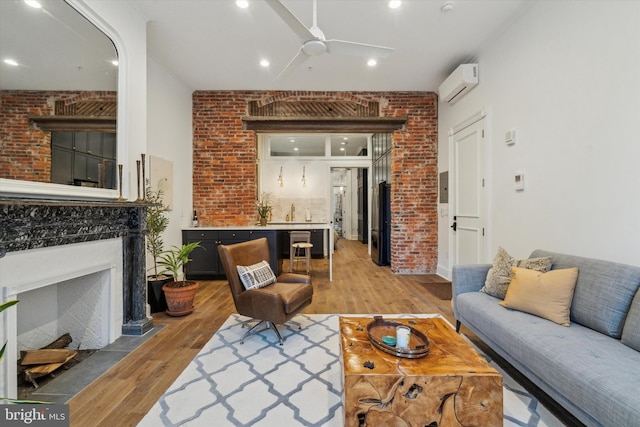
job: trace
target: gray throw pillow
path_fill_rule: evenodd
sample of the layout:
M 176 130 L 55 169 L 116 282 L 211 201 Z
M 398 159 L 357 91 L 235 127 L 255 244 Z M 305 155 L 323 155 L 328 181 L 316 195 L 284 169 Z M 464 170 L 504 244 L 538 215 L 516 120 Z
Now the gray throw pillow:
M 501 247 L 499 247 L 491 267 L 488 272 L 485 284 L 480 291 L 488 294 L 500 299 L 504 300 L 509 285 L 513 277 L 512 266 L 538 271 L 544 273 L 550 270 L 552 264 L 551 257 L 531 258 L 517 261 L 512 257 Z
M 484 287 L 479 291 L 504 300 L 508 286 L 511 280 L 511 269 L 515 263 L 515 259 L 508 254 L 502 247 L 498 247 L 498 250 L 494 258 L 492 266 L 488 271 Z

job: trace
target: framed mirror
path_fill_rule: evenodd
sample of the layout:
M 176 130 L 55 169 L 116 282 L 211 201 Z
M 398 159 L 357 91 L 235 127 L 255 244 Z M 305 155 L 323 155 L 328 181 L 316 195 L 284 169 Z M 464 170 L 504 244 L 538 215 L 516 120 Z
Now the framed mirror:
M 63 0 L 14 0 L 0 2 L 0 180 L 4 188 L 10 181 L 57 185 L 61 184 L 116 189 L 117 135 L 116 129 L 118 73 L 117 52 L 111 39 L 71 6 Z M 104 178 L 98 171 L 104 168 Z

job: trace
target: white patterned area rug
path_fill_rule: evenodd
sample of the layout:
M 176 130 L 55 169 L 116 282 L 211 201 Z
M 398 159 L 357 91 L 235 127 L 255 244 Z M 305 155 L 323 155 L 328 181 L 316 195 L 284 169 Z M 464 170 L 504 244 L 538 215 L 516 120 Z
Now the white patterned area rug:
M 278 327 L 286 341 L 280 346 L 273 331 L 266 331 L 248 338 L 243 345 L 239 342 L 247 329 L 241 326 L 246 317 L 232 314 L 137 426 L 142 427 L 173 426 L 265 426 L 283 427 L 298 426 L 316 426 L 339 427 L 343 425 L 341 397 L 341 376 L 338 323 L 339 315 L 299 315 L 294 318 L 303 328 Z M 504 381 L 504 426 L 558 427 L 564 425 L 532 396 L 496 365 L 492 363 L 502 373 Z M 398 315 L 384 314 L 389 318 L 441 317 L 438 315 Z

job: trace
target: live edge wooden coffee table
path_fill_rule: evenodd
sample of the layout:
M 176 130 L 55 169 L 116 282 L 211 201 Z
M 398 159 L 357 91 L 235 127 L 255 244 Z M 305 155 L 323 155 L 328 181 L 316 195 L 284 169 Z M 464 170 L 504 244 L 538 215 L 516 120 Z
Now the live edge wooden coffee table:
M 343 405 L 345 426 L 423 427 L 428 426 L 470 426 L 487 427 L 503 425 L 503 392 L 501 375 L 441 318 L 383 319 L 399 322 L 418 330 L 428 337 L 430 344 L 429 354 L 423 358 L 410 359 L 389 354 L 373 346 L 367 336 L 367 325 L 373 318 L 340 317 L 341 360 L 343 372 Z

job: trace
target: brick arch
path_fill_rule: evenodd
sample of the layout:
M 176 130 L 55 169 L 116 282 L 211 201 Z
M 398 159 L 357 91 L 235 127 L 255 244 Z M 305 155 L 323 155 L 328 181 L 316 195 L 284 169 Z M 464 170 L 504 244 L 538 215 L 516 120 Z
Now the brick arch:
M 302 91 L 296 91 L 292 92 L 285 92 L 273 94 L 268 94 L 260 97 L 254 100 L 258 106 L 262 107 L 277 102 L 317 101 L 319 102 L 334 101 L 348 101 L 362 106 L 366 106 L 372 101 L 376 101 L 377 97 L 367 96 L 346 92 L 324 92 Z

